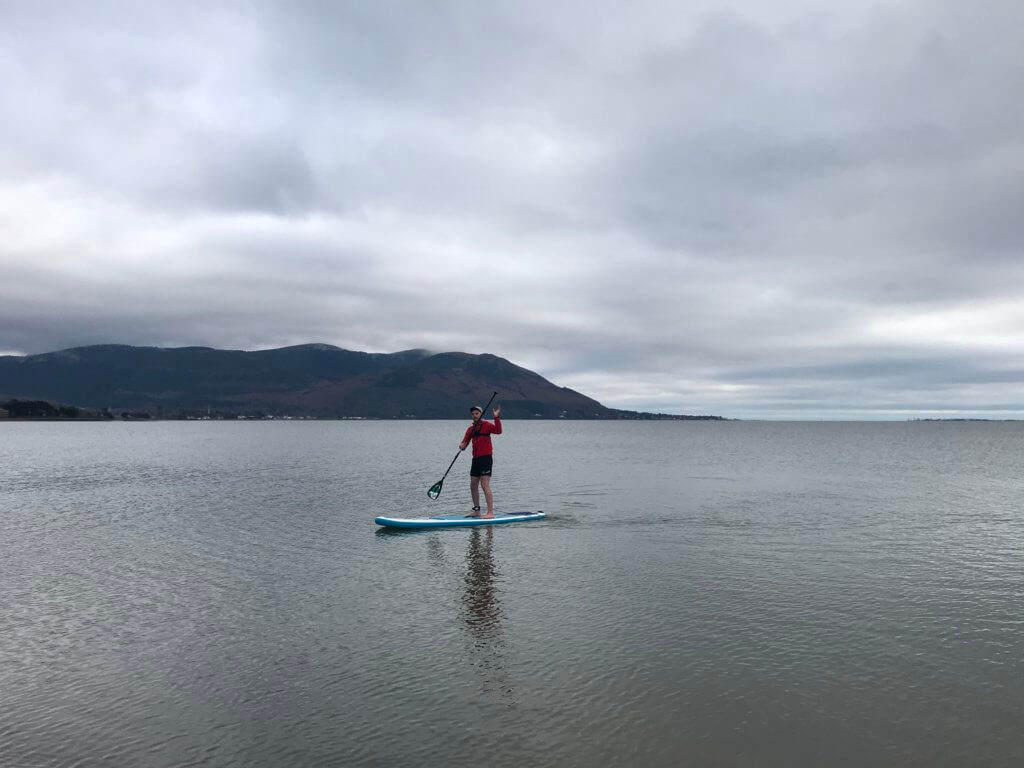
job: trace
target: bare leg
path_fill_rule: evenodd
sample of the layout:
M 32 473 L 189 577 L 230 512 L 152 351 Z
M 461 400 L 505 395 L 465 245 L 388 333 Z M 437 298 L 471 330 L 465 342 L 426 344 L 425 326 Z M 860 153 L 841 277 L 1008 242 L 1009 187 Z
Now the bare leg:
M 490 487 L 490 476 L 481 476 L 480 479 L 487 507 L 487 514 L 482 516 L 489 518 L 494 517 L 494 509 L 493 496 Z
M 479 487 L 481 478 L 476 476 L 471 476 L 471 494 L 474 508 L 478 510 L 480 506 L 479 495 Z

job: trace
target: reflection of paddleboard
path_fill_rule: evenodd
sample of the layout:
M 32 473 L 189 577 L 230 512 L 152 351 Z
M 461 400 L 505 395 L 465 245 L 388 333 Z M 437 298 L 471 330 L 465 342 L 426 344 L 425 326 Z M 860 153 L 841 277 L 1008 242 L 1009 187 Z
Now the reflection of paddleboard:
M 375 519 L 376 525 L 398 528 L 429 528 L 502 524 L 543 519 L 546 515 L 542 511 L 505 514 L 497 514 L 492 518 L 469 517 L 457 515 L 452 515 L 423 518 L 395 518 L 382 516 Z

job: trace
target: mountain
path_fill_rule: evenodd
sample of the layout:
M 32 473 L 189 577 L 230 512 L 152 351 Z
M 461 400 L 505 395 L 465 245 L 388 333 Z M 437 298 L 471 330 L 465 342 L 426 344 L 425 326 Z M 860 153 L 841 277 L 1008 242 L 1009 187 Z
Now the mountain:
M 570 389 L 557 386 L 537 374 L 494 355 L 454 352 L 435 354 L 420 349 L 387 354 L 364 353 L 322 344 L 310 344 L 262 351 L 219 350 L 205 347 L 165 348 L 107 345 L 83 347 L 37 355 L 0 357 L 0 399 L 41 399 L 84 408 L 139 411 L 168 416 L 211 412 L 223 414 L 271 414 L 326 417 L 405 418 L 464 418 L 470 404 L 483 404 L 495 389 L 505 417 L 513 418 L 640 418 L 643 414 L 606 408 L 595 400 Z

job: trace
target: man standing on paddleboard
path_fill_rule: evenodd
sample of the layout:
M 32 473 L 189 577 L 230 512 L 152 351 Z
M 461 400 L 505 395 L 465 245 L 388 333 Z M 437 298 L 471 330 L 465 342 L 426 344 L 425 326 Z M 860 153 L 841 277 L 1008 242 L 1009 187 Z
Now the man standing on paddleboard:
M 475 405 L 470 408 L 473 422 L 467 429 L 459 449 L 464 450 L 472 442 L 471 491 L 473 505 L 471 517 L 494 518 L 493 496 L 490 487 L 493 463 L 493 449 L 490 435 L 502 434 L 502 426 L 500 418 L 500 405 L 493 408 L 493 424 L 483 419 L 483 408 Z M 479 490 L 482 485 L 487 508 L 486 514 L 481 515 L 481 509 L 479 499 Z

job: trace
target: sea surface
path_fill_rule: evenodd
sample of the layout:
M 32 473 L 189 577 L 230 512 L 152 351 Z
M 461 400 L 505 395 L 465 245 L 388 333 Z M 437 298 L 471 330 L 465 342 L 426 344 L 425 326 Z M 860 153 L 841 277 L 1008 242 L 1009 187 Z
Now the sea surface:
M 1024 423 L 507 422 L 496 444 L 494 487 L 498 511 L 545 510 L 548 520 L 501 527 L 389 533 L 373 525 L 375 515 L 451 514 L 469 509 L 468 456 L 459 457 L 437 502 L 425 495 L 454 457 L 465 425 L 459 422 L 214 422 L 0 423 L 0 765 L 9 768 L 228 766 L 487 766 L 1024 766 Z

